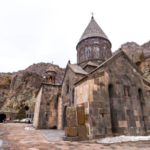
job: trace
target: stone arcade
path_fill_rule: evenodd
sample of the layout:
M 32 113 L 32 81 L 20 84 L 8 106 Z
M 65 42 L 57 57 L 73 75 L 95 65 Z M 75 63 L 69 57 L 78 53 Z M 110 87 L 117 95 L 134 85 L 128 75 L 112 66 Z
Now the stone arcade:
M 150 135 L 150 98 L 149 100 L 150 83 L 145 80 L 141 71 L 123 51 L 121 50 L 112 56 L 111 47 L 111 43 L 108 38 L 96 22 L 93 17 L 92 17 L 90 22 L 79 41 L 76 48 L 77 50 L 77 64 L 71 64 L 69 60 L 67 65 L 62 85 L 55 84 L 56 71 L 51 68 L 48 72 L 45 83 L 44 81 L 41 86 L 37 95 L 34 117 L 34 121 L 33 125 L 37 128 L 52 128 L 63 129 L 67 126 L 66 117 L 66 107 L 76 107 L 79 105 L 84 105 L 85 109 L 85 123 L 87 130 L 87 135 L 89 139 L 115 135 Z

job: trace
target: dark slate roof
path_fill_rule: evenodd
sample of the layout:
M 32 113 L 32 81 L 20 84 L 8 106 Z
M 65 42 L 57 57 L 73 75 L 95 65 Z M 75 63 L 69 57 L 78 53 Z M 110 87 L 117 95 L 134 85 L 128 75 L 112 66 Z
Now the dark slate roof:
M 68 64 L 71 69 L 76 73 L 87 75 L 88 73 L 82 69 L 79 65 L 75 64 Z
M 109 41 L 108 37 L 106 35 L 97 23 L 94 19 L 94 17 L 92 17 L 90 23 L 89 24 L 85 30 L 79 41 L 80 42 L 85 39 L 87 38 L 94 37 L 101 37 L 108 40 Z
M 92 75 L 94 72 L 101 68 L 103 69 L 98 73 L 104 72 L 104 68 L 110 64 L 114 61 L 119 57 L 122 55 L 124 55 L 127 60 L 136 70 L 139 74 L 142 79 L 146 82 L 149 83 L 150 86 L 150 83 L 145 80 L 142 75 L 143 75 L 143 72 L 137 67 L 135 63 L 133 63 L 133 61 L 129 58 L 127 54 L 121 50 L 119 51 L 117 52 L 119 53 L 117 53 L 108 59 L 92 71 L 86 76 L 81 79 L 82 80 L 77 81 L 74 85 L 75 85 L 87 78 L 88 78 L 88 76 Z
M 97 70 L 102 67 L 108 66 L 113 60 L 115 60 L 122 55 L 126 56 L 125 57 L 128 61 L 137 71 L 140 75 L 143 75 L 143 73 L 139 68 L 138 66 L 137 68 L 137 66 L 128 56 L 124 51 L 120 50 L 120 51 L 111 57 L 101 64 L 99 66 L 89 73 L 90 74 L 91 74 Z
M 47 72 L 55 72 L 57 75 L 57 73 L 54 68 L 52 64 L 46 71 Z
M 91 66 L 98 67 L 98 65 L 90 61 L 82 68 L 85 68 L 87 66 Z

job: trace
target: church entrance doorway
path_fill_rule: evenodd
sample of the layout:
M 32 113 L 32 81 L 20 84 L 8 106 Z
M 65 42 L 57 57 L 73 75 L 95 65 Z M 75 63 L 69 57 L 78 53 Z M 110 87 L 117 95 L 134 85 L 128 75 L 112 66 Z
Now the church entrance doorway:
M 141 116 L 142 120 L 141 120 L 143 123 L 143 129 L 145 133 L 146 131 L 146 129 L 144 119 L 143 112 L 142 103 L 144 100 L 143 93 L 141 89 L 138 90 L 139 98 L 139 103 L 141 111 Z M 141 124 L 142 124 L 142 123 L 141 122 Z
M 114 88 L 113 90 L 113 85 L 110 84 L 108 87 L 109 94 L 110 108 L 111 121 L 112 131 L 113 134 L 117 133 L 117 124 L 116 111 L 115 111 L 113 99 L 114 95 L 114 90 L 113 92 Z
M 67 124 L 66 113 L 67 106 L 66 105 L 64 109 L 63 120 L 63 124 L 64 130 L 66 126 L 67 128 Z
M 6 115 L 4 114 L 0 114 L 0 122 L 2 122 L 6 120 Z

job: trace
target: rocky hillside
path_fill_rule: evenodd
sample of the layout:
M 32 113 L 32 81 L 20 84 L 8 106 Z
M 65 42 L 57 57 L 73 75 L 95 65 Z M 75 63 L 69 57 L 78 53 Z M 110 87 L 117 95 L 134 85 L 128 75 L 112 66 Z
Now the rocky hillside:
M 142 45 L 138 45 L 137 43 L 133 42 L 128 42 L 124 44 L 121 45 L 121 48 L 114 52 L 113 54 L 116 54 L 118 51 L 123 50 L 130 58 L 141 70 L 144 74 L 144 78 L 148 81 L 150 82 L 150 41 L 148 42 L 147 42 Z
M 59 67 L 60 66 L 54 65 L 49 63 L 37 63 L 39 64 L 34 64 L 23 70 L 17 72 L 9 73 L 0 73 L 0 108 L 1 110 L 5 110 L 17 112 L 21 108 L 19 107 L 26 106 L 29 110 L 27 111 L 33 111 L 34 109 L 35 101 L 35 97 L 42 82 L 46 79 L 43 77 L 47 74 L 45 74 L 46 69 L 47 69 L 52 65 L 55 69 L 57 73 L 56 84 L 61 84 L 64 74 L 64 70 L 66 70 Z
M 41 84 L 45 79 L 45 71 L 52 65 L 53 65 L 57 73 L 56 84 L 61 84 L 64 75 L 65 69 L 60 68 L 58 65 L 54 65 L 49 63 L 37 63 L 39 64 L 34 64 L 23 70 L 17 72 L 9 73 L 0 73 L 0 108 L 1 110 L 5 110 L 17 112 L 22 106 L 26 106 L 26 108 L 30 110 L 27 110 L 30 112 L 34 110 L 35 102 L 35 97 Z M 150 41 L 142 45 L 138 45 L 137 43 L 133 42 L 128 42 L 122 45 L 120 49 L 119 49 L 115 52 L 112 54 L 116 54 L 119 50 L 123 50 L 138 67 L 143 71 L 145 79 L 150 82 Z

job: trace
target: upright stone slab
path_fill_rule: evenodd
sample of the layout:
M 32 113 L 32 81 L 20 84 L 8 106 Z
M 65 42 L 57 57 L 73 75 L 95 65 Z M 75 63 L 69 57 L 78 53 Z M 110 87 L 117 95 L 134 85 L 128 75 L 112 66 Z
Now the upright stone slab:
M 85 125 L 85 109 L 83 105 L 79 105 L 77 108 L 78 124 L 79 125 Z
M 76 127 L 77 126 L 77 122 L 76 111 L 76 107 L 67 107 L 66 116 L 67 123 L 67 127 Z
M 87 131 L 87 130 L 85 125 L 79 125 L 78 128 L 78 136 L 81 137 L 86 137 Z
M 65 133 L 67 137 L 76 137 L 78 132 L 78 127 L 66 127 L 65 129 Z

